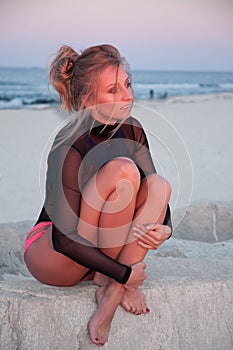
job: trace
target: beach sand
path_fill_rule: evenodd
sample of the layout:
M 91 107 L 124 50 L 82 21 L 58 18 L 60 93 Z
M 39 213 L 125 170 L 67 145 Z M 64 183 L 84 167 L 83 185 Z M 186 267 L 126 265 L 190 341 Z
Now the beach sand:
M 147 267 L 147 277 L 143 289 L 147 303 L 151 310 L 150 319 L 142 317 L 139 323 L 137 318 L 119 309 L 114 319 L 109 346 L 113 349 L 121 349 L 127 343 L 131 349 L 140 344 L 141 348 L 152 348 L 158 345 L 164 349 L 186 348 L 215 349 L 230 349 L 232 344 L 232 335 L 230 331 L 232 322 L 232 255 L 233 197 L 232 174 L 233 169 L 232 154 L 232 131 L 233 93 L 220 95 L 184 97 L 160 101 L 136 101 L 133 113 L 142 123 L 146 131 L 158 173 L 168 179 L 172 186 L 171 208 L 173 216 L 173 227 L 177 225 L 175 218 L 185 216 L 172 238 L 168 240 L 157 250 L 150 251 L 145 260 Z M 91 282 L 71 288 L 57 288 L 41 284 L 32 277 L 23 261 L 23 247 L 26 232 L 31 228 L 41 209 L 43 200 L 40 190 L 44 185 L 46 166 L 45 160 L 51 144 L 52 138 L 65 118 L 58 110 L 53 108 L 36 110 L 0 110 L 0 246 L 1 250 L 0 273 L 0 290 L 1 298 L 0 317 L 3 321 L 1 343 L 4 348 L 18 348 L 19 344 L 28 349 L 43 348 L 62 348 L 92 348 L 85 328 L 95 307 L 95 287 Z
M 187 206 L 191 203 L 205 200 L 213 202 L 218 201 L 232 201 L 233 197 L 232 175 L 233 171 L 232 153 L 233 147 L 232 135 L 233 119 L 233 93 L 182 97 L 159 101 L 136 101 L 133 113 L 142 123 L 147 133 L 154 161 L 159 174 L 168 179 L 173 189 L 171 200 L 171 206 L 172 210 L 183 206 Z M 0 223 L 27 220 L 36 220 L 43 203 L 43 193 L 39 190 L 44 187 L 45 161 L 49 147 L 47 144 L 58 128 L 65 119 L 64 114 L 54 108 L 47 109 L 0 110 Z M 41 175 L 42 187 L 39 183 Z

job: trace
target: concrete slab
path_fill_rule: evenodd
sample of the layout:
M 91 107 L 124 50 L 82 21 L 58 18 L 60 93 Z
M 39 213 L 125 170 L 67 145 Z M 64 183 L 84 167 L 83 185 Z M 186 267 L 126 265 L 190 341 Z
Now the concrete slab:
M 148 279 L 142 289 L 144 293 L 151 312 L 147 315 L 135 316 L 126 312 L 119 306 L 112 324 L 109 341 L 103 348 L 112 350 L 133 349 L 143 350 L 147 349 L 182 350 L 202 349 L 209 350 L 232 350 L 233 340 L 232 326 L 233 322 L 232 304 L 233 300 L 233 261 L 232 257 L 216 258 L 168 258 L 154 257 L 152 253 L 147 260 L 147 269 Z M 37 350 L 41 349 L 45 350 L 96 349 L 95 345 L 90 342 L 87 330 L 87 323 L 96 308 L 95 295 L 96 287 L 89 281 L 74 287 L 64 288 L 52 287 L 43 285 L 31 278 L 16 277 L 11 276 L 7 281 L 0 282 L 0 331 L 1 349 L 16 350 Z
M 136 316 L 128 313 L 119 306 L 113 321 L 109 340 L 103 349 L 120 350 L 146 350 L 231 350 L 233 346 L 233 262 L 232 209 L 231 205 L 206 204 L 202 208 L 192 207 L 175 232 L 173 237 L 166 242 L 156 251 L 150 252 L 146 259 L 148 277 L 142 288 L 151 312 L 147 315 Z M 88 338 L 87 324 L 91 316 L 96 309 L 95 294 L 96 287 L 90 282 L 85 282 L 75 287 L 61 288 L 43 285 L 30 276 L 23 262 L 23 246 L 26 233 L 34 223 L 27 220 L 27 222 L 0 224 L 0 246 L 1 250 L 0 263 L 0 350 L 80 350 L 97 349 Z M 214 226 L 218 233 L 218 240 L 213 239 Z M 206 235 L 205 242 L 199 240 L 201 233 Z M 213 210 L 217 214 L 213 225 Z M 202 218 L 207 218 L 205 223 L 200 225 Z

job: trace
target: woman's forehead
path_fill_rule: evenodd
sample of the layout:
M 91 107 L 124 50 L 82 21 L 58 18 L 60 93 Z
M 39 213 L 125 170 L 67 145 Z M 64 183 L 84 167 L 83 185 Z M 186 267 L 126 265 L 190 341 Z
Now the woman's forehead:
M 110 65 L 106 67 L 100 72 L 99 78 L 99 82 L 105 84 L 113 84 L 117 82 L 115 81 L 119 81 L 120 82 L 121 80 L 126 81 L 124 80 L 128 78 L 128 75 L 122 65 L 116 66 Z

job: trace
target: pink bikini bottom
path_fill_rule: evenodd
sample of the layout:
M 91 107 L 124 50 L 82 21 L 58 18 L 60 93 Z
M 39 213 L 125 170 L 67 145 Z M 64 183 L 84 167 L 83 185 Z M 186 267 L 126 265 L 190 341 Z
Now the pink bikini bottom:
M 47 231 L 48 227 L 48 226 L 52 225 L 52 222 L 48 221 L 49 222 L 41 222 L 37 224 L 31 229 L 27 235 L 25 240 L 24 253 L 24 259 L 25 261 L 25 256 L 28 249 L 32 243 L 40 237 Z M 34 231 L 38 230 L 39 228 L 40 230 L 39 232 L 35 234 L 30 238 L 30 236 Z

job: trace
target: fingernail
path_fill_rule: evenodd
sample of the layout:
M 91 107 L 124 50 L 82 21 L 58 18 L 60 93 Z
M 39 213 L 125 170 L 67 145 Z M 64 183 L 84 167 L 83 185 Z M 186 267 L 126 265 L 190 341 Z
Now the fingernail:
M 154 225 L 153 224 L 149 224 L 145 226 L 147 227 L 145 228 L 149 229 L 153 228 Z
M 167 226 L 165 231 L 167 232 L 165 233 L 170 233 L 171 231 L 170 227 Z
M 149 313 L 150 311 L 150 309 L 148 308 L 146 308 L 146 312 Z
M 99 339 L 97 338 L 95 338 L 95 341 L 99 341 Z

